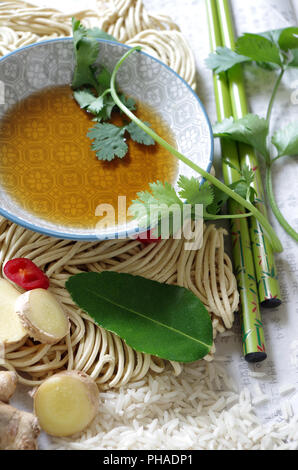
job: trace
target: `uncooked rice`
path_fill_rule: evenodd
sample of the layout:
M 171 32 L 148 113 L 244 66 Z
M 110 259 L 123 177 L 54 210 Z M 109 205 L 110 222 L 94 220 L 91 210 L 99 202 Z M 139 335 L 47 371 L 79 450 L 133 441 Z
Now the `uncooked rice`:
M 250 389 L 245 388 L 240 393 L 235 390 L 235 385 L 217 359 L 212 363 L 196 363 L 185 366 L 180 377 L 175 377 L 169 367 L 161 376 L 150 374 L 137 383 L 131 383 L 117 390 L 103 391 L 100 395 L 99 413 L 96 419 L 87 431 L 74 439 L 51 439 L 50 449 L 70 449 L 85 450 L 89 449 L 124 450 L 242 450 L 298 450 L 298 418 L 293 416 L 293 411 L 290 402 L 285 402 L 283 407 L 284 421 L 263 424 L 254 411 Z M 263 399 L 264 395 L 256 398 Z

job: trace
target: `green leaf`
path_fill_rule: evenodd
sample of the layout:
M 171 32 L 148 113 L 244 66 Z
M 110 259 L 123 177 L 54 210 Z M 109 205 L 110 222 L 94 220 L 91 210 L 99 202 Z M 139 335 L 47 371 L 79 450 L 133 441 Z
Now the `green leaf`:
M 242 168 L 241 169 L 241 175 L 248 186 L 249 186 L 254 182 L 255 176 L 254 171 L 251 169 L 250 169 L 248 165 L 244 164 Z
M 133 201 L 129 208 L 129 212 L 133 217 L 138 219 L 139 226 L 146 228 L 150 225 L 157 225 L 164 217 L 168 217 L 170 223 L 170 220 L 177 211 L 183 208 L 183 203 L 177 195 L 174 187 L 167 182 L 163 183 L 159 181 L 150 184 L 150 191 L 144 191 L 137 193 L 137 199 Z M 175 226 L 170 227 L 170 234 L 177 230 L 180 228 Z M 182 220 L 179 219 L 181 228 Z
M 270 62 L 282 66 L 282 62 L 279 47 L 274 43 L 265 37 L 257 34 L 246 33 L 237 40 L 236 46 L 236 50 L 238 54 L 244 55 L 249 57 L 253 60 L 257 62 Z
M 98 123 L 87 134 L 89 138 L 93 140 L 92 149 L 96 151 L 97 158 L 101 160 L 112 161 L 115 157 L 122 158 L 127 154 L 128 148 L 124 138 L 125 127 L 118 127 L 112 124 L 108 123 Z
M 153 197 L 161 204 L 165 204 L 169 206 L 176 204 L 180 205 L 182 208 L 183 204 L 182 202 L 179 198 L 176 193 L 175 189 L 171 184 L 167 182 L 163 183 L 159 181 L 152 183 L 149 184 Z
M 72 88 L 78 88 L 84 85 L 89 85 L 94 86 L 97 90 L 97 82 L 94 75 L 93 71 L 91 67 L 96 60 L 99 52 L 99 44 L 96 39 L 91 39 L 86 37 L 82 37 L 78 42 L 75 48 L 75 66 L 73 78 L 72 83 Z
M 96 98 L 93 93 L 86 89 L 82 89 L 84 90 L 75 90 L 73 94 L 75 99 L 80 106 L 83 109 L 88 107 Z
M 297 49 L 293 49 L 289 51 L 289 59 L 288 66 L 293 67 L 298 67 L 298 47 Z
M 298 27 L 289 27 L 284 29 L 280 30 L 279 29 L 280 33 L 278 41 L 279 45 L 282 49 L 286 51 L 290 49 L 293 49 L 298 48 Z
M 72 88 L 78 88 L 84 85 L 91 85 L 99 92 L 98 82 L 95 76 L 93 65 L 96 61 L 99 51 L 99 44 L 98 39 L 114 39 L 114 38 L 98 28 L 88 29 L 81 24 L 79 20 L 72 18 L 75 60 L 75 66 L 72 84 Z
M 194 205 L 197 204 L 201 204 L 206 207 L 213 203 L 214 197 L 214 193 L 212 187 L 208 183 L 204 183 L 204 184 L 200 186 L 199 180 L 194 177 L 190 179 L 182 175 L 181 175 L 178 182 L 178 186 L 182 189 L 179 193 L 180 196 L 187 201 L 187 203 Z
M 288 125 L 287 127 L 276 132 L 275 133 L 272 138 L 272 142 L 278 150 L 278 157 L 285 156 L 298 156 L 298 120 Z
M 289 27 L 287 28 L 269 31 L 262 33 L 258 33 L 268 39 L 272 42 L 275 43 L 278 48 L 280 48 L 284 55 L 287 51 L 288 56 L 287 65 L 293 67 L 298 67 L 298 27 Z M 257 64 L 262 65 L 263 64 Z
M 127 97 L 123 94 L 120 94 L 119 97 L 122 103 L 131 111 L 135 111 L 136 109 L 136 104 L 135 100 L 131 97 Z
M 266 158 L 267 154 L 267 147 L 266 143 L 269 129 L 266 120 L 254 114 L 249 114 L 242 118 L 236 121 L 232 117 L 226 119 L 220 123 L 216 123 L 213 128 L 214 136 L 222 138 L 228 138 L 233 140 L 251 145 L 257 150 Z
M 208 205 L 208 206 L 207 210 L 209 214 L 215 215 L 219 214 L 220 211 L 223 205 L 228 201 L 229 197 L 228 195 L 221 190 L 214 186 L 212 188 L 214 196 L 214 198 L 212 204 Z
M 150 136 L 134 122 L 131 122 L 130 124 L 126 126 L 126 130 L 129 132 L 131 139 L 140 144 L 147 145 L 145 146 L 155 145 L 155 143 L 154 139 Z M 150 127 L 149 123 L 145 123 L 146 125 Z
M 111 74 L 107 69 L 106 67 L 102 67 L 100 72 L 97 76 L 96 78 L 98 83 L 100 86 L 100 92 L 101 94 L 105 91 L 110 87 Z
M 103 109 L 104 105 L 104 100 L 102 96 L 100 96 L 97 98 L 92 102 L 91 102 L 87 108 L 89 112 L 96 115 Z
M 241 55 L 234 51 L 226 47 L 218 47 L 215 53 L 211 53 L 208 57 L 205 62 L 208 68 L 212 70 L 218 74 L 224 72 L 228 70 L 237 64 L 247 62 L 252 60 L 245 55 Z
M 97 27 L 94 27 L 94 28 L 86 30 L 88 36 L 97 39 L 101 39 L 114 41 L 118 42 L 117 41 L 113 36 L 109 34 Z
M 203 358 L 209 353 L 213 343 L 213 331 L 210 316 L 202 302 L 190 291 L 181 287 L 159 283 L 137 276 L 112 272 L 92 273 L 81 273 L 71 277 L 66 283 L 66 287 L 75 303 L 90 316 L 92 317 L 96 324 L 118 335 L 131 347 L 138 351 L 173 361 L 189 363 Z
M 235 182 L 230 185 L 229 187 L 232 189 L 239 195 L 245 199 L 246 199 L 247 193 L 247 186 L 246 182 L 241 179 L 241 180 Z
M 104 105 L 102 109 L 96 114 L 96 121 L 100 122 L 109 120 L 111 118 L 112 112 L 115 107 L 115 103 L 111 95 L 108 94 L 104 96 Z

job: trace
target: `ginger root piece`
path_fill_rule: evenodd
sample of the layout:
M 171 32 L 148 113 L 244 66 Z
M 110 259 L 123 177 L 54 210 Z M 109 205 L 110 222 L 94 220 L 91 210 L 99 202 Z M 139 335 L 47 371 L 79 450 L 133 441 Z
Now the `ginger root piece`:
M 5 371 L 0 371 L 0 450 L 37 450 L 37 438 L 40 432 L 40 428 L 38 423 L 38 419 L 32 414 L 17 409 L 4 402 L 8 402 L 15 391 L 17 382 L 17 375 L 15 372 Z
M 13 395 L 15 393 L 16 387 L 18 380 L 17 375 L 15 372 L 7 371 L 0 371 L 0 401 L 6 403 L 8 403 L 10 399 Z
M 25 293 L 18 297 L 15 303 L 15 310 L 23 326 L 28 332 L 30 336 L 44 344 L 54 344 L 58 342 L 68 334 L 70 326 L 69 321 L 62 307 L 53 294 L 44 289 L 34 289 Z
M 20 294 L 7 280 L 0 279 L 0 342 L 4 343 L 4 345 L 13 345 L 19 342 L 27 337 L 28 335 L 15 311 L 15 303 Z
M 0 450 L 37 450 L 37 438 L 40 432 L 40 429 L 37 418 L 33 414 L 21 411 L 5 403 L 0 403 Z
M 96 384 L 93 379 L 83 372 L 77 371 L 63 372 L 54 375 L 41 384 L 34 395 L 34 407 L 35 413 L 38 418 L 41 428 L 49 434 L 58 437 L 66 437 L 83 431 L 91 422 L 94 418 L 98 410 L 99 400 L 99 392 Z

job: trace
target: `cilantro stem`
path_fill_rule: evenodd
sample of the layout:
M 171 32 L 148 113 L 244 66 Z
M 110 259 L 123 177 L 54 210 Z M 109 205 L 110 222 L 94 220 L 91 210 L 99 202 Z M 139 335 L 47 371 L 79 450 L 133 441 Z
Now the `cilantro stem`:
M 277 204 L 273 190 L 272 175 L 272 163 L 277 160 L 279 156 L 273 159 L 270 158 L 270 155 L 268 151 L 268 158 L 266 158 L 266 187 L 268 200 L 272 210 L 276 218 L 280 224 L 284 229 L 294 240 L 298 241 L 298 234 L 289 224 L 282 214 Z M 280 73 L 275 84 L 268 108 L 266 119 L 269 127 L 274 103 L 280 84 L 285 72 L 285 68 L 282 68 Z
M 282 252 L 283 248 L 280 241 L 266 217 L 254 206 L 239 195 L 215 177 L 197 165 L 186 157 L 173 147 L 139 119 L 123 104 L 118 96 L 116 89 L 116 79 L 117 73 L 122 64 L 128 57 L 130 55 L 137 50 L 141 50 L 141 46 L 136 46 L 123 55 L 116 65 L 113 71 L 110 84 L 111 94 L 116 104 L 126 115 L 149 135 L 158 143 L 164 147 L 181 161 L 191 168 L 212 184 L 224 192 L 254 215 L 260 223 L 265 231 L 271 243 L 273 250 L 277 252 Z
M 270 119 L 272 114 L 272 112 L 274 103 L 280 84 L 285 72 L 285 70 L 286 69 L 282 68 L 280 73 L 275 84 L 271 98 L 269 104 L 267 112 L 266 119 L 269 128 Z
M 291 227 L 282 214 L 277 204 L 274 194 L 273 190 L 272 177 L 272 165 L 266 167 L 266 184 L 267 194 L 270 204 L 270 205 L 275 216 L 280 224 L 284 229 L 294 240 L 298 241 L 298 233 Z
M 250 212 L 251 213 L 237 214 L 220 215 L 216 215 L 208 214 L 208 212 L 204 218 L 206 220 L 216 220 L 235 219 L 240 219 L 247 218 L 252 216 L 254 215 Z

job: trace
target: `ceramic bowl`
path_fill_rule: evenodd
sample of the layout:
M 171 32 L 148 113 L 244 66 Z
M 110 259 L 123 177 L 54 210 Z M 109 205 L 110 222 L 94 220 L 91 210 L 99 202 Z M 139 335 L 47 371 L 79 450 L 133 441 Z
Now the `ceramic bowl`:
M 213 155 L 213 141 L 211 125 L 205 110 L 199 98 L 184 80 L 171 69 L 158 60 L 141 51 L 131 55 L 120 69 L 117 78 L 119 88 L 126 94 L 153 107 L 170 128 L 175 138 L 178 150 L 208 172 L 211 170 Z M 7 110 L 21 100 L 33 93 L 46 87 L 71 83 L 74 64 L 73 49 L 73 43 L 71 38 L 63 38 L 41 42 L 21 48 L 7 55 L 0 59 L 0 83 L 2 94 L 4 99 L 0 100 L 0 119 L 2 119 Z M 126 226 L 119 226 L 101 233 L 98 229 L 90 230 L 59 225 L 36 216 L 20 207 L 0 185 L 0 214 L 10 220 L 29 229 L 54 237 L 77 240 L 96 240 L 131 237 L 136 235 L 139 230 L 138 225 L 134 220 Z M 119 59 L 130 47 L 115 42 L 100 40 L 100 62 L 111 71 Z M 194 174 L 190 168 L 179 162 L 179 173 L 190 177 Z

